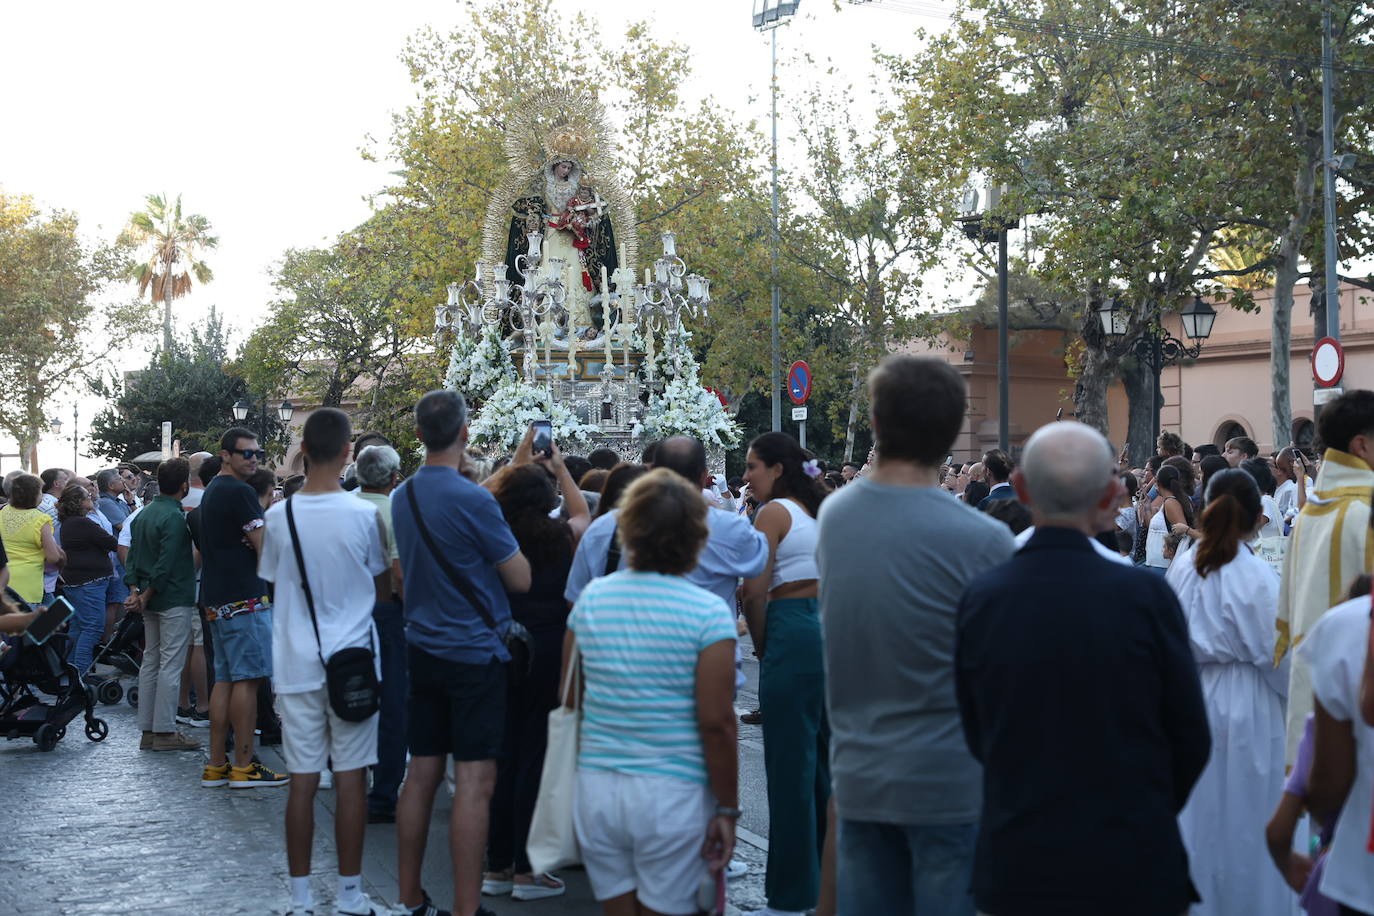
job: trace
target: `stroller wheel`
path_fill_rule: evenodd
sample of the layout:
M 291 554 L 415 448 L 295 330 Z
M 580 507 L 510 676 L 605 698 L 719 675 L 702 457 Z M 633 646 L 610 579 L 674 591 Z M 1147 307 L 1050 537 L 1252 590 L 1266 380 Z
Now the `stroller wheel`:
M 85 727 L 86 735 L 88 739 L 94 742 L 103 741 L 108 735 L 108 724 L 102 719 L 96 718 L 88 721 Z
M 137 709 L 139 701 L 139 689 L 137 684 L 129 687 L 126 692 L 125 699 L 130 707 Z
M 37 745 L 39 750 L 45 752 L 52 751 L 55 747 L 60 737 L 59 731 L 51 725 L 46 724 L 41 726 L 35 735 L 34 740 Z
M 97 697 L 102 704 L 107 705 L 113 705 L 118 703 L 124 696 L 124 691 L 119 681 L 112 679 L 101 683 L 97 689 Z

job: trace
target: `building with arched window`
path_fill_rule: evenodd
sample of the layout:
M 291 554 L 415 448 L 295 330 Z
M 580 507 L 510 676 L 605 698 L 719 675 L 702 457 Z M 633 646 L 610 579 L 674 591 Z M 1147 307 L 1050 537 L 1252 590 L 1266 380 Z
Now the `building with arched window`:
M 1161 430 L 1177 432 L 1190 444 L 1223 444 L 1227 439 L 1243 435 L 1256 440 L 1263 454 L 1273 451 L 1277 440 L 1272 427 L 1271 339 L 1272 291 L 1261 291 L 1255 295 L 1256 310 L 1248 313 L 1220 307 L 1213 329 L 1198 359 L 1164 369 L 1161 379 Z M 1064 419 L 1074 416 L 1073 381 L 1067 372 L 1065 355 L 1079 342 L 1072 331 L 1039 329 L 1012 332 L 1010 353 L 1010 440 L 1014 449 L 1062 409 Z M 997 444 L 999 410 L 997 376 L 997 328 L 979 325 L 963 339 L 945 338 L 934 345 L 919 341 L 908 346 L 907 351 L 940 355 L 961 371 L 969 385 L 968 419 L 957 443 L 957 458 L 973 458 Z M 1315 340 L 1307 286 L 1295 290 L 1289 360 L 1291 420 L 1287 438 L 1298 445 L 1311 446 L 1315 438 L 1311 352 Z M 1348 285 L 1341 289 L 1341 339 L 1345 352 L 1344 388 L 1374 388 L 1374 294 Z M 1127 436 L 1128 401 L 1122 385 L 1116 381 L 1108 392 L 1110 438 L 1119 447 Z M 1165 322 L 1173 335 L 1183 337 L 1174 315 Z

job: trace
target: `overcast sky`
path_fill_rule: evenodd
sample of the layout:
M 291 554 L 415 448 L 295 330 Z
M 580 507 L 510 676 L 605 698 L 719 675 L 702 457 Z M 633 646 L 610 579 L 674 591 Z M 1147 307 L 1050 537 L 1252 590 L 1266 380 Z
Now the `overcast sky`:
M 75 210 L 89 235 L 112 238 L 148 192 L 181 193 L 187 210 L 207 216 L 221 240 L 208 257 L 217 278 L 179 306 L 181 328 L 213 303 L 226 313 L 238 341 L 260 320 L 273 293 L 267 271 L 286 248 L 319 245 L 368 217 L 365 196 L 386 184 L 389 164 L 364 162 L 357 152 L 369 134 L 386 140 L 390 114 L 415 97 L 398 55 L 407 37 L 426 24 L 445 31 L 466 20 L 457 2 L 402 0 L 375 2 L 283 0 L 225 4 L 85 1 L 0 4 L 0 187 L 33 195 L 44 206 Z M 692 49 L 694 73 L 688 96 L 711 95 L 743 115 L 767 121 L 768 39 L 751 29 L 751 0 L 601 0 L 584 4 L 555 0 L 558 10 L 590 9 L 613 36 L 629 18 L 650 18 L 662 39 L 683 41 Z M 824 0 L 805 0 L 798 19 L 779 34 L 783 56 L 801 50 L 832 59 L 855 84 L 866 80 L 875 41 L 894 52 L 916 47 L 915 28 L 943 29 L 945 20 Z M 65 428 L 40 446 L 41 463 L 70 462 L 72 398 L 68 393 L 54 407 Z M 81 433 L 99 402 L 81 399 Z M 139 368 L 147 358 L 145 350 L 129 354 L 122 368 Z M 0 452 L 14 452 L 14 444 L 0 439 Z M 17 466 L 12 458 L 0 461 L 5 471 Z

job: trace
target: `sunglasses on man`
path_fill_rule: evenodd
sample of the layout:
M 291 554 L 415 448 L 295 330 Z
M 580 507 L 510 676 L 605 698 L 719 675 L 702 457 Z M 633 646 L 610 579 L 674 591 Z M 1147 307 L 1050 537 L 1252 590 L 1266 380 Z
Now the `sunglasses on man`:
M 246 460 L 251 460 L 255 458 L 260 461 L 266 460 L 267 452 L 262 449 L 237 449 L 235 450 L 230 450 L 230 454 L 240 456 Z

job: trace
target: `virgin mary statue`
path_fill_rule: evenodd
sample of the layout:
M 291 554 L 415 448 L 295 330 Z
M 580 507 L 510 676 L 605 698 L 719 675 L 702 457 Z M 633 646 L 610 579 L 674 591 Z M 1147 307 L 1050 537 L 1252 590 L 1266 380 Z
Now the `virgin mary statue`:
M 484 245 L 484 258 L 507 265 L 507 277 L 514 292 L 523 282 L 515 266 L 517 256 L 527 251 L 529 234 L 542 233 L 544 260 L 561 259 L 567 266 L 567 332 L 588 343 L 604 331 L 606 304 L 616 302 L 615 270 L 623 266 L 633 272 L 636 246 L 629 200 L 617 183 L 605 145 L 607 130 L 600 104 L 588 96 L 551 91 L 526 103 L 508 128 L 505 147 L 512 172 L 489 210 Z

